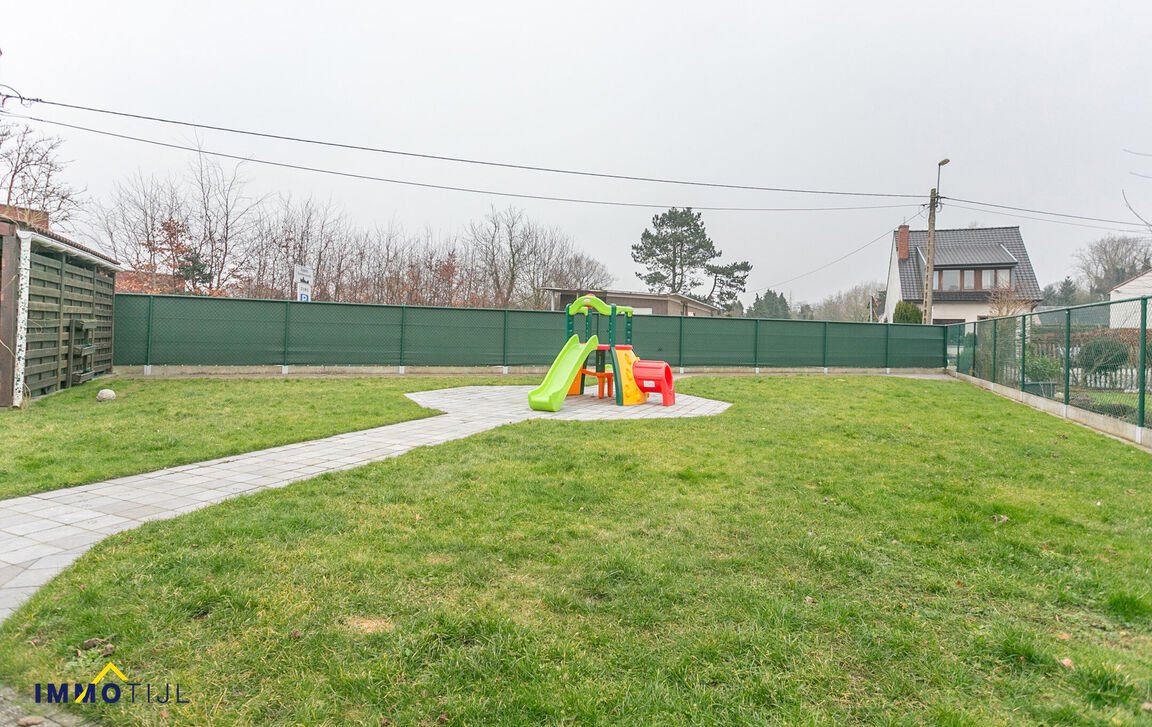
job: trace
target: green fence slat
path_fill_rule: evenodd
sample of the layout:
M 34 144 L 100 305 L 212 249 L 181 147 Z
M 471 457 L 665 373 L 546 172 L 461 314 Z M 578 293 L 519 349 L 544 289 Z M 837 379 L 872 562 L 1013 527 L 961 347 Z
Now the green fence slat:
M 169 296 L 154 296 L 151 355 L 152 365 L 279 365 L 282 360 L 284 309 L 283 301 L 265 301 Z
M 113 338 L 114 365 L 145 365 L 148 360 L 147 344 L 148 340 L 148 325 L 149 295 L 133 295 L 129 296 L 118 296 L 115 303 Z
M 395 306 L 365 305 L 309 302 L 291 304 L 291 328 L 289 341 L 290 361 L 295 365 L 401 366 L 401 328 L 402 308 Z
M 547 366 L 552 362 L 566 341 L 565 332 L 565 317 L 564 312 L 516 310 L 507 311 L 508 318 L 507 343 L 507 366 Z
M 828 322 L 826 330 L 826 366 L 831 367 L 866 368 L 885 368 L 885 354 L 884 350 L 886 333 L 884 325 L 869 323 L 839 322 Z M 938 338 L 933 338 L 934 348 L 939 351 Z
M 149 360 L 156 365 L 511 366 L 549 366 L 564 343 L 565 315 L 559 311 L 474 309 L 178 296 L 116 295 L 115 364 L 140 365 Z M 669 361 L 673 366 L 796 368 L 827 366 L 857 368 L 941 367 L 940 351 L 948 345 L 946 327 L 865 323 L 713 317 L 638 315 L 632 319 L 633 343 L 639 358 Z M 587 328 L 606 338 L 609 325 L 598 316 Z
M 502 329 L 503 325 L 503 311 L 496 309 L 455 309 L 406 306 L 404 333 L 404 366 L 500 366 L 503 359 Z

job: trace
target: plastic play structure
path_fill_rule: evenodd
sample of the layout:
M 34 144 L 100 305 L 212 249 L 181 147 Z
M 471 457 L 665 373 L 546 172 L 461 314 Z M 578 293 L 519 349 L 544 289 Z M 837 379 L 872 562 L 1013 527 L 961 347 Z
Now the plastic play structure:
M 670 367 L 666 362 L 640 360 L 632 349 L 632 308 L 607 304 L 594 296 L 585 294 L 566 308 L 566 343 L 551 366 L 542 383 L 527 396 L 532 410 L 559 411 L 566 396 L 580 395 L 584 393 L 586 378 L 591 377 L 597 380 L 598 398 L 612 397 L 619 406 L 646 403 L 650 393 L 660 393 L 664 407 L 675 404 L 675 391 Z M 593 314 L 608 317 L 608 343 L 604 346 L 592 332 L 594 328 Z M 575 317 L 578 313 L 585 315 L 585 339 L 582 343 L 575 331 Z M 624 316 L 624 344 L 616 344 L 618 316 Z M 587 365 L 590 357 L 594 360 L 591 369 Z

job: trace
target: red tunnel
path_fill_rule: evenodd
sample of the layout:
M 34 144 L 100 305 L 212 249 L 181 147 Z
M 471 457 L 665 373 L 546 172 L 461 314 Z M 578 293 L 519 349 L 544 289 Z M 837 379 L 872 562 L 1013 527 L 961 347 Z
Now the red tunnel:
M 637 360 L 633 366 L 632 373 L 639 388 L 644 391 L 652 393 L 660 393 L 662 397 L 662 404 L 669 407 L 675 403 L 675 393 L 673 379 L 670 367 L 666 362 L 658 361 Z

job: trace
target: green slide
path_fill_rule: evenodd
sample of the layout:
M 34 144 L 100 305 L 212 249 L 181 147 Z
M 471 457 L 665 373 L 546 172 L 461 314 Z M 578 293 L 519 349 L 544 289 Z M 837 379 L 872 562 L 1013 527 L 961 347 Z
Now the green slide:
M 594 335 L 584 344 L 580 343 L 578 336 L 573 335 L 567 342 L 555 360 L 541 385 L 529 393 L 528 398 L 531 409 L 543 411 L 559 411 L 573 380 L 591 352 L 595 350 L 598 344 L 598 338 Z

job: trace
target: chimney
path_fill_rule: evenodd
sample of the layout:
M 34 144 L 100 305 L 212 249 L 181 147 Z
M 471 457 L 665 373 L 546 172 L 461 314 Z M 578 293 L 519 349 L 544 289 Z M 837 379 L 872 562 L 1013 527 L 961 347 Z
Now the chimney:
M 897 246 L 898 258 L 902 260 L 909 258 L 909 226 L 905 224 L 899 227 L 897 231 Z

